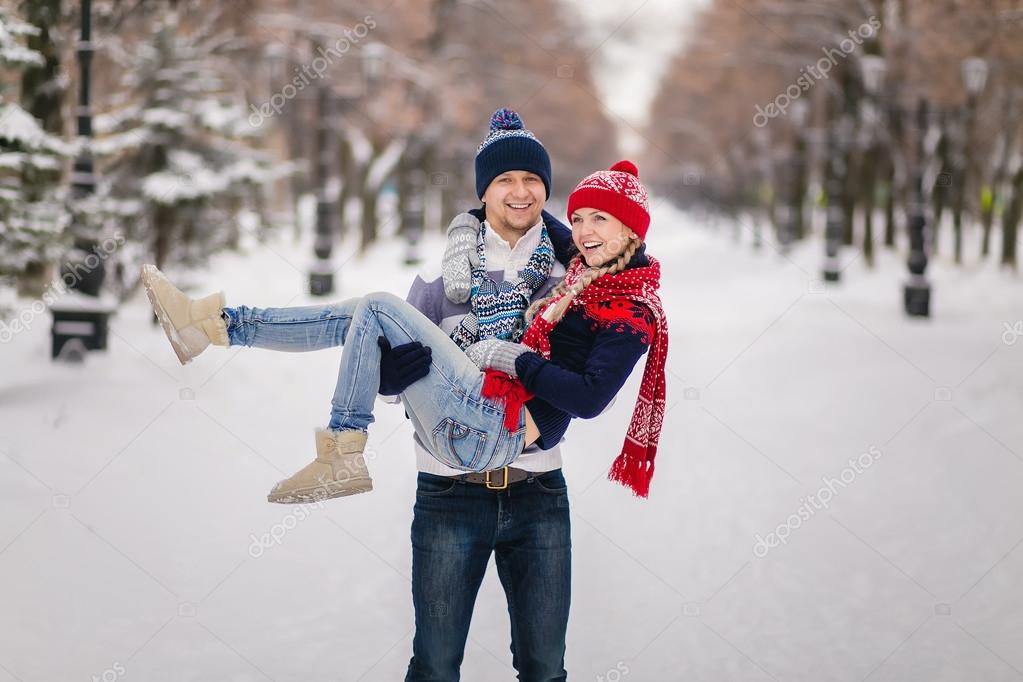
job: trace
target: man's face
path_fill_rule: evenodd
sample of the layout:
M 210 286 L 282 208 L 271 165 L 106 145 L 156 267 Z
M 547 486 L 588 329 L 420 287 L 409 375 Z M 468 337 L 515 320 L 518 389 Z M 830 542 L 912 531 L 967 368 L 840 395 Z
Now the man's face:
M 529 171 L 517 171 L 513 170 L 498 175 L 489 185 L 482 198 L 486 206 L 487 221 L 500 233 L 510 233 L 514 235 L 521 235 L 539 222 L 546 199 L 546 190 L 541 177 Z

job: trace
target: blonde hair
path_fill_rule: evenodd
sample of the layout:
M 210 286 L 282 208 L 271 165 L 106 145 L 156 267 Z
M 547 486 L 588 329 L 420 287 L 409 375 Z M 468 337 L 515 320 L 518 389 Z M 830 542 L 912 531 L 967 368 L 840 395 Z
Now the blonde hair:
M 552 300 L 563 294 L 567 294 L 552 308 L 550 320 L 553 324 L 557 324 L 562 318 L 575 297 L 580 293 L 591 283 L 605 274 L 614 274 L 623 271 L 643 242 L 638 238 L 630 238 L 623 252 L 611 263 L 596 268 L 587 268 L 572 286 L 568 286 L 564 280 L 554 287 L 548 295 L 532 303 L 526 311 L 524 319 L 527 323 Z M 568 271 L 572 270 L 582 258 L 582 254 L 576 254 L 569 263 Z

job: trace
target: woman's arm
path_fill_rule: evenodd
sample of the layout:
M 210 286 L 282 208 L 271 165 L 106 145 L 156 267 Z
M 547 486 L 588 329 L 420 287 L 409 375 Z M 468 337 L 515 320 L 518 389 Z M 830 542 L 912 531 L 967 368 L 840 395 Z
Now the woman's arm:
M 601 414 L 625 383 L 640 358 L 648 350 L 649 344 L 639 335 L 625 334 L 605 329 L 599 333 L 585 367 L 582 372 L 575 372 L 561 367 L 533 352 L 525 353 L 516 360 L 515 366 L 518 376 L 527 390 L 554 406 L 576 417 L 588 419 Z

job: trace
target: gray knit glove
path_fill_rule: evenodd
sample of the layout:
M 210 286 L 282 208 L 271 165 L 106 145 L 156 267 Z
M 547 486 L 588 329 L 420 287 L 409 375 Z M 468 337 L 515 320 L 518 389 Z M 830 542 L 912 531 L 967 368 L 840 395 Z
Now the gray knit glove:
M 473 344 L 466 349 L 465 353 L 481 370 L 492 369 L 504 372 L 513 377 L 517 377 L 515 366 L 516 360 L 519 356 L 531 350 L 527 345 L 491 338 Z
M 469 213 L 461 213 L 454 218 L 447 229 L 447 246 L 443 256 L 442 267 L 442 277 L 446 298 L 455 303 L 463 303 L 468 301 L 471 289 L 472 269 L 479 266 L 479 259 L 476 247 L 481 224 L 477 218 Z

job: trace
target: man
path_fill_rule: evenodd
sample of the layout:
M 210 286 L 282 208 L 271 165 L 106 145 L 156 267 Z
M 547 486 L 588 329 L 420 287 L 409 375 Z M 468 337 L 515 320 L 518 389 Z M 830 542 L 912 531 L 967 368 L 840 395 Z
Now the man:
M 412 587 L 416 629 L 406 682 L 425 680 L 458 680 L 474 604 L 491 554 L 495 553 L 498 574 L 505 591 L 511 623 L 511 649 L 520 680 L 565 680 L 564 653 L 570 598 L 571 549 L 569 509 L 559 444 L 538 442 L 526 448 L 510 467 L 472 475 L 446 466 L 428 452 L 416 436 L 418 478 L 411 537 L 413 548 Z M 514 112 L 503 108 L 493 115 L 490 132 L 479 148 L 475 160 L 477 194 L 484 204 L 482 230 L 464 213 L 451 226 L 464 229 L 465 239 L 454 239 L 444 258 L 450 296 L 472 291 L 475 299 L 458 304 L 448 298 L 440 272 L 417 276 L 406 299 L 464 346 L 485 335 L 516 339 L 522 334 L 521 312 L 529 300 L 518 302 L 519 317 L 506 313 L 524 290 L 531 300 L 546 295 L 565 274 L 564 266 L 553 258 L 540 258 L 552 245 L 562 258 L 571 238 L 570 230 L 543 210 L 552 186 L 550 160 L 545 148 Z M 403 390 L 402 382 L 425 375 L 422 364 L 408 361 L 420 352 L 410 345 L 386 352 L 384 373 L 394 375 L 385 393 Z M 452 287 L 465 260 L 478 252 L 485 261 L 486 277 Z M 401 356 L 406 367 L 416 366 L 402 377 Z M 449 438 L 463 438 L 467 435 L 451 432 Z

